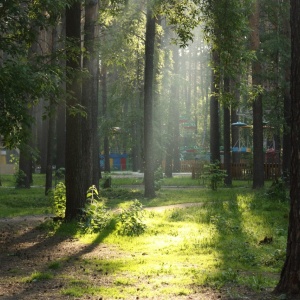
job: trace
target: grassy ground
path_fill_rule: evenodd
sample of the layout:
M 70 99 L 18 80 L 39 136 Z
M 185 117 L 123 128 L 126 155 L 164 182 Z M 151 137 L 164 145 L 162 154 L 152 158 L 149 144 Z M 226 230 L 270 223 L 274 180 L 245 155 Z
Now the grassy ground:
M 154 211 L 145 211 L 141 221 L 147 226 L 145 232 L 139 236 L 125 236 L 118 234 L 115 215 L 110 227 L 97 234 L 81 234 L 73 224 L 52 225 L 48 222 L 43 228 L 54 236 L 71 236 L 91 248 L 103 244 L 112 249 L 114 254 L 99 258 L 99 254 L 87 256 L 76 256 L 76 260 L 67 255 L 46 264 L 42 271 L 35 270 L 26 275 L 20 274 L 19 280 L 31 282 L 35 280 L 46 281 L 63 280 L 63 287 L 60 291 L 61 295 L 78 298 L 87 296 L 108 299 L 138 299 L 131 296 L 141 299 L 165 299 L 190 297 L 206 289 L 222 294 L 222 299 L 243 299 L 252 295 L 249 299 L 271 299 L 264 296 L 259 298 L 259 294 L 267 290 L 272 290 L 277 282 L 284 261 L 288 220 L 288 203 L 279 198 L 266 196 L 267 189 L 260 191 L 253 191 L 247 182 L 234 183 L 235 188 L 219 188 L 216 192 L 201 186 L 194 188 L 164 188 L 157 192 L 157 197 L 150 200 L 144 198 L 140 189 L 120 188 L 120 186 L 133 184 L 131 178 L 113 179 L 114 188 L 101 192 L 109 208 L 123 207 L 123 203 L 138 199 L 145 207 L 150 207 L 183 203 L 202 203 L 203 205 L 181 209 L 171 208 L 160 212 Z M 42 188 L 32 188 L 28 190 L 19 190 L 1 187 L 0 192 L 0 217 L 31 214 L 49 213 L 51 208 Z M 177 179 L 168 182 L 170 186 L 195 185 L 195 181 L 188 178 Z M 95 275 L 105 277 L 107 282 L 98 287 L 91 278 Z M 71 260 L 74 267 L 83 272 L 68 273 L 66 264 Z M 2 178 L 2 184 L 11 182 Z

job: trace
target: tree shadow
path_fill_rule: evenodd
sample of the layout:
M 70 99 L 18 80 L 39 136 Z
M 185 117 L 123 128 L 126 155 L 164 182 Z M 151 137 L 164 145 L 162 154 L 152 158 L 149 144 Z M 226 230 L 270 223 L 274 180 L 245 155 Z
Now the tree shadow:
M 84 257 L 88 255 L 95 250 L 99 251 L 98 260 L 98 265 L 101 259 L 112 257 L 117 250 L 102 243 L 105 238 L 110 235 L 114 228 L 113 224 L 108 228 L 99 233 L 91 243 L 86 244 L 79 242 L 75 235 L 78 233 L 78 227 L 67 224 L 61 224 L 51 236 L 47 235 L 47 231 L 41 229 L 41 226 L 36 226 L 32 228 L 24 229 L 22 233 L 13 237 L 8 235 L 2 242 L 0 255 L 1 267 L 0 275 L 2 283 L 0 286 L 1 299 L 11 300 L 22 299 L 40 299 L 49 296 L 54 299 L 60 299 L 62 290 L 65 288 L 65 278 L 68 274 L 76 279 L 76 273 L 85 271 L 84 264 Z M 108 275 L 104 268 L 99 267 L 96 275 L 99 277 Z M 9 295 L 5 296 L 5 292 L 11 285 L 15 290 Z M 112 268 L 117 270 L 120 266 L 117 261 Z M 2 238 L 5 232 L 2 231 Z M 1 291 L 2 284 L 4 291 Z M 35 278 L 32 274 L 36 274 Z
M 263 203 L 264 199 L 261 194 L 252 192 L 233 195 L 229 201 L 217 201 L 207 204 L 207 212 L 203 219 L 214 228 L 213 235 L 214 246 L 218 254 L 218 271 L 208 273 L 208 282 L 217 287 L 230 284 L 237 285 L 243 285 L 258 292 L 264 290 L 266 285 L 270 281 L 279 278 L 279 272 L 276 274 L 276 267 L 268 269 L 271 271 L 266 271 L 268 266 L 281 264 L 277 261 L 283 257 L 275 257 L 276 249 L 280 247 L 280 243 L 276 235 L 274 226 L 280 227 L 274 217 L 272 219 L 272 212 L 277 209 L 280 213 L 282 206 L 277 206 L 271 203 Z M 269 206 L 269 213 L 266 214 L 265 208 Z M 225 194 L 229 189 L 224 189 Z M 268 280 L 268 275 L 272 280 Z M 274 288 L 271 285 L 270 289 Z

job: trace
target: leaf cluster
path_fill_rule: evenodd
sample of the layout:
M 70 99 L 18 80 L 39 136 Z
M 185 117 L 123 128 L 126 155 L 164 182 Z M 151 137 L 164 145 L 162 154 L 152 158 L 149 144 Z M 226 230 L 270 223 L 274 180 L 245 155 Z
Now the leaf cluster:
M 204 165 L 204 171 L 202 176 L 201 174 L 201 179 L 208 182 L 208 184 L 212 190 L 217 190 L 218 185 L 225 179 L 226 175 L 226 171 L 221 169 L 220 167 L 220 163 L 219 162 L 215 162 L 207 165 Z
M 118 223 L 117 224 L 117 230 L 118 234 L 128 236 L 137 236 L 141 235 L 145 231 L 147 227 L 145 223 L 143 222 L 142 218 L 143 216 L 142 205 L 137 199 L 132 202 L 128 204 L 128 207 L 124 208 L 117 218 Z
M 55 25 L 58 21 L 61 12 L 70 1 L 57 1 L 39 0 L 33 1 L 25 0 L 23 1 L 11 0 L 3 2 L 0 8 L 0 59 L 1 63 L 0 70 L 0 131 L 3 137 L 3 142 L 7 148 L 17 147 L 21 141 L 25 141 L 28 134 L 28 129 L 33 120 L 30 113 L 30 109 L 38 102 L 40 98 L 49 99 L 59 99 L 60 90 L 59 83 L 63 77 L 63 73 L 56 62 L 57 57 L 42 52 L 42 47 L 39 51 L 35 51 L 33 45 L 37 46 L 38 39 L 41 30 L 48 29 Z
M 105 205 L 105 201 L 99 197 L 98 191 L 95 186 L 91 186 L 87 192 L 87 200 L 84 210 L 83 208 L 82 218 L 80 221 L 79 225 L 84 232 L 99 232 L 106 228 L 110 220 L 110 215 L 107 210 Z

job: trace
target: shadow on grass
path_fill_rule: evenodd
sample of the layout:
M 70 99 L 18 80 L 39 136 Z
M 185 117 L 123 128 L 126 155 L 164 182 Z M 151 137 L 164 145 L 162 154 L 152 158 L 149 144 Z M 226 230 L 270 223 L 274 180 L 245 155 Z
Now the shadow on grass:
M 287 204 L 278 202 L 267 199 L 262 191 L 258 192 L 254 191 L 249 192 L 245 192 L 232 194 L 227 201 L 215 201 L 210 204 L 205 218 L 208 223 L 212 226 L 215 237 L 215 247 L 219 256 L 219 265 L 218 270 L 211 272 L 207 278 L 207 283 L 212 286 L 218 288 L 227 285 L 244 286 L 258 292 L 266 290 L 272 291 L 278 278 L 281 267 L 284 261 L 284 253 L 286 237 L 287 220 L 285 218 L 287 211 Z M 230 190 L 224 189 L 223 192 L 230 194 Z
M 109 227 L 98 234 L 95 238 L 92 243 L 85 244 L 78 241 L 76 237 L 78 233 L 78 226 L 74 223 L 54 225 L 48 221 L 34 228 L 20 229 L 21 233 L 14 236 L 7 235 L 6 240 L 1 243 L 0 262 L 1 260 L 1 280 L 5 285 L 16 287 L 11 296 L 6 295 L 2 293 L 6 300 L 27 299 L 42 299 L 39 297 L 50 297 L 54 299 L 59 299 L 63 296 L 61 294 L 65 286 L 65 281 L 67 276 L 72 281 L 76 280 L 76 275 L 85 271 L 84 266 L 84 257 L 99 247 L 100 254 L 108 257 L 113 254 L 113 249 L 109 249 L 106 245 L 102 244 L 103 241 L 115 228 L 113 221 Z M 106 276 L 100 267 L 97 276 Z M 54 233 L 50 236 L 46 234 L 54 229 Z M 119 266 L 117 263 L 112 267 L 117 270 Z M 18 282 L 15 286 L 12 282 Z

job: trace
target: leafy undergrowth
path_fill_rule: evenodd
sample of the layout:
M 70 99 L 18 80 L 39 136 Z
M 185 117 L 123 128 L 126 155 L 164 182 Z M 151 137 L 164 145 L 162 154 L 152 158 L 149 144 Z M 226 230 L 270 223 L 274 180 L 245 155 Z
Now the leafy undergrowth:
M 162 211 L 150 210 L 144 211 L 142 220 L 145 225 L 143 233 L 137 236 L 120 235 L 116 225 L 118 216 L 113 214 L 111 223 L 106 229 L 98 233 L 82 234 L 74 224 L 54 223 L 50 220 L 44 222 L 36 230 L 28 220 L 16 225 L 15 230 L 10 223 L 3 223 L 0 256 L 2 265 L 1 274 L 0 295 L 9 299 L 43 299 L 41 297 L 56 299 L 245 299 L 278 299 L 270 293 L 276 285 L 284 261 L 287 229 L 288 203 L 267 197 L 263 192 L 255 192 L 249 189 L 220 189 L 214 192 L 203 188 L 188 190 L 176 190 L 160 191 L 154 200 L 143 199 L 139 191 L 107 191 L 107 204 L 114 208 L 122 206 L 122 202 L 130 200 L 135 197 L 148 206 L 193 202 L 202 202 L 202 206 L 166 209 Z

